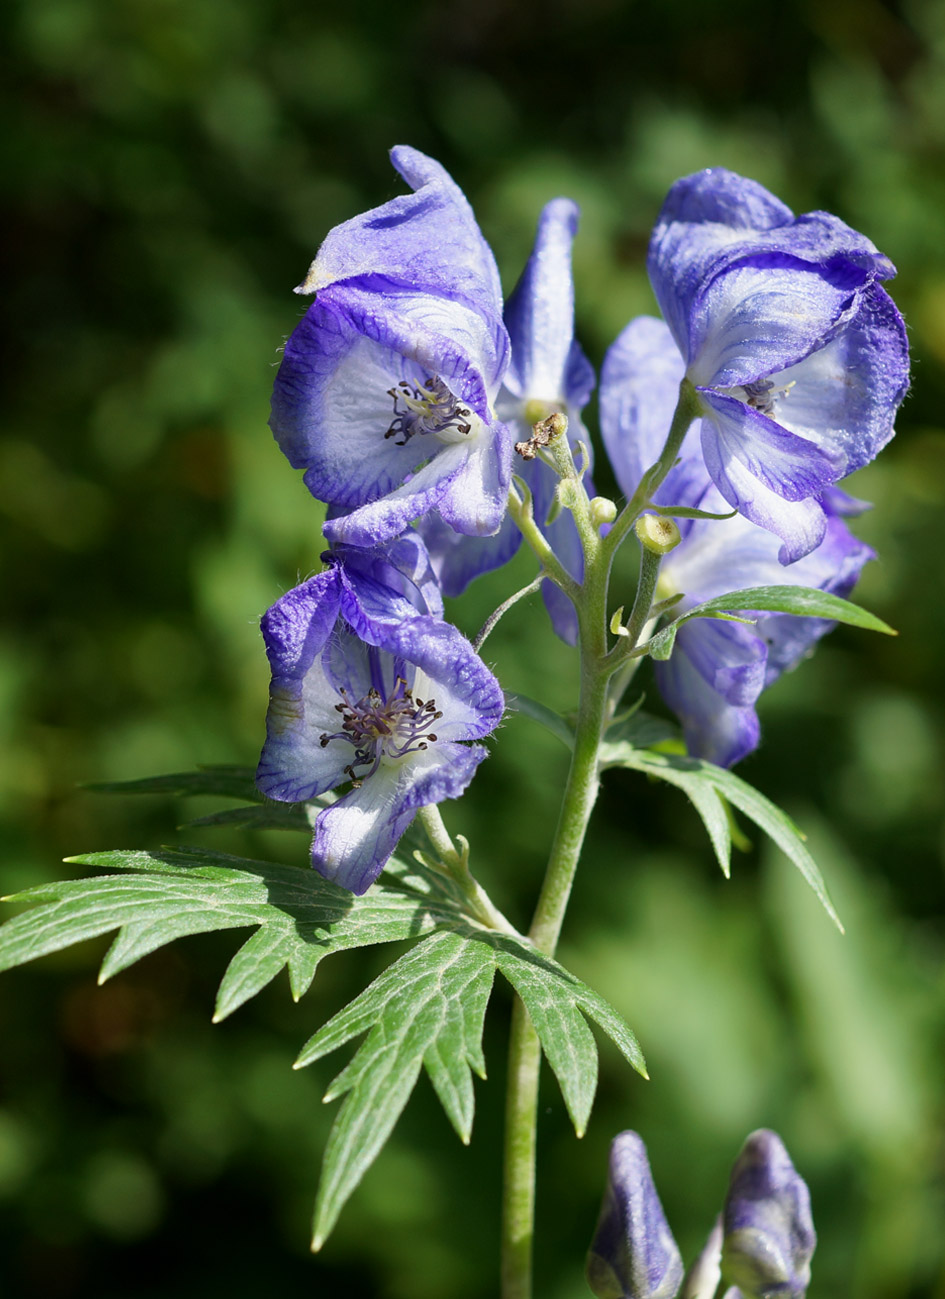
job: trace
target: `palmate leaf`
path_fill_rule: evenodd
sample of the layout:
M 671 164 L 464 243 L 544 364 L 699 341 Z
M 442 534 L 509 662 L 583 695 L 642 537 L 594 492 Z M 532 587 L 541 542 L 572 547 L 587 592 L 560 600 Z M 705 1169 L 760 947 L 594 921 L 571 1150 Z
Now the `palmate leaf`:
M 75 858 L 75 862 L 121 873 L 30 888 L 8 900 L 36 904 L 0 927 L 0 971 L 90 938 L 119 930 L 101 965 L 100 983 L 173 939 L 197 933 L 251 926 L 259 928 L 231 960 L 218 994 L 214 1019 L 222 1020 L 287 967 L 292 994 L 297 1000 L 310 986 L 320 960 L 334 951 L 421 936 L 439 923 L 454 922 L 463 915 L 454 900 L 430 883 L 430 872 L 397 864 L 369 894 L 359 899 L 309 870 L 240 858 L 195 847 L 153 852 L 102 852 Z
M 730 771 L 700 759 L 636 748 L 623 741 L 605 742 L 600 746 L 601 769 L 618 766 L 637 770 L 677 786 L 688 795 L 704 822 L 723 871 L 729 875 L 731 828 L 726 802 L 738 809 L 768 835 L 800 871 L 839 930 L 843 933 L 843 927 L 831 901 L 820 871 L 805 844 L 805 837 L 789 816 L 752 786 Z
M 645 1065 L 634 1035 L 618 1013 L 591 989 L 520 936 L 484 929 L 468 917 L 460 887 L 428 866 L 393 859 L 370 893 L 358 898 L 305 869 L 186 847 L 151 852 L 106 851 L 72 859 L 113 873 L 32 888 L 7 900 L 31 905 L 0 928 L 0 971 L 117 929 L 101 967 L 101 982 L 178 936 L 250 926 L 254 931 L 232 958 L 219 987 L 214 1020 L 224 1019 L 286 968 L 296 1000 L 310 987 L 320 961 L 336 950 L 411 938 L 421 940 L 333 1018 L 305 1046 L 297 1063 L 306 1064 L 367 1032 L 365 1041 L 329 1089 L 326 1099 L 345 1097 L 327 1147 L 315 1221 L 315 1246 L 325 1239 L 344 1204 L 383 1145 L 411 1093 L 421 1069 L 425 1068 L 448 1117 L 464 1142 L 470 1139 L 474 1106 L 472 1072 L 486 1076 L 481 1041 L 484 1015 L 497 968 L 522 997 L 579 1136 L 586 1126 L 597 1087 L 597 1049 L 587 1020 L 603 1029 L 634 1068 L 645 1075 Z
M 645 1076 L 645 1063 L 632 1031 L 610 1005 L 556 962 L 542 955 L 523 938 L 461 925 L 452 931 L 432 934 L 387 969 L 357 999 L 332 1018 L 303 1047 L 295 1067 L 303 1067 L 367 1032 L 367 1037 L 344 1070 L 330 1084 L 324 1100 L 345 1097 L 328 1141 L 313 1228 L 313 1249 L 322 1246 L 344 1204 L 382 1148 L 424 1067 L 448 1116 L 463 1141 L 469 1140 L 473 1114 L 472 1072 L 486 1076 L 481 1044 L 483 1020 L 496 968 L 507 978 L 523 1001 L 559 1085 L 578 1135 L 583 1133 L 593 1103 L 597 1079 L 597 1049 L 586 1019 L 591 1019 L 608 1034 L 634 1068 Z

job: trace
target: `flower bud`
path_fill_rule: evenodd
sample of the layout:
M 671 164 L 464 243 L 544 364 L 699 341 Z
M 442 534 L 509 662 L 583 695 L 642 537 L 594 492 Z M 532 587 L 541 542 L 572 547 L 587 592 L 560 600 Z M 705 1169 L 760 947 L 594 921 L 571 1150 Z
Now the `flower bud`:
M 608 1181 L 594 1238 L 587 1258 L 586 1275 L 590 1288 L 599 1299 L 674 1299 L 683 1276 L 682 1260 L 664 1215 L 653 1181 L 643 1141 L 634 1131 L 627 1131 L 618 1135 L 611 1145 Z
M 651 552 L 658 555 L 665 555 L 679 544 L 681 537 L 678 527 L 671 518 L 655 515 L 647 514 L 639 517 L 636 521 L 634 527 L 637 536 L 642 545 Z
M 617 508 L 615 502 L 606 497 L 596 496 L 590 500 L 590 507 L 592 523 L 596 526 L 612 523 L 617 516 Z
M 722 1221 L 719 1215 L 701 1252 L 688 1269 L 678 1299 L 714 1299 L 721 1277 L 720 1265 L 722 1241 Z
M 746 1299 L 803 1299 L 810 1280 L 810 1261 L 816 1244 L 808 1188 L 797 1173 L 778 1134 L 760 1129 L 749 1136 L 733 1167 L 723 1215 L 724 1228 L 721 1271 L 726 1284 L 737 1286 Z

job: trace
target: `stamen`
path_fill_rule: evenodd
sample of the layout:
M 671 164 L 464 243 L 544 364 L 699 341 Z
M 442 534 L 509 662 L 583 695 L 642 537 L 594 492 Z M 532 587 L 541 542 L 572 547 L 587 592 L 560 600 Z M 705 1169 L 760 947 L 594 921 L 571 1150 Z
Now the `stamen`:
M 393 399 L 394 418 L 383 437 L 395 439 L 395 445 L 404 446 L 414 434 L 441 434 L 452 428 L 462 435 L 470 434 L 472 413 L 467 407 L 461 405 L 438 376 L 431 376 L 425 385 L 412 385 L 403 379 L 387 393 Z
M 424 701 L 414 698 L 404 679 L 398 676 L 387 699 L 374 687 L 358 703 L 352 704 L 345 689 L 341 689 L 342 702 L 333 707 L 342 715 L 342 730 L 332 733 L 322 733 L 319 742 L 324 749 L 332 740 L 342 740 L 352 745 L 355 751 L 352 762 L 343 769 L 356 788 L 377 770 L 383 757 L 401 758 L 412 752 L 425 750 L 438 739 L 436 734 L 426 729 L 431 723 L 442 717 L 433 700 Z M 368 771 L 357 771 L 368 766 Z
M 759 379 L 743 386 L 743 390 L 746 395 L 747 404 L 765 416 L 772 416 L 774 412 L 776 399 L 786 397 L 797 381 L 795 379 L 780 387 L 776 387 L 774 383 L 769 380 Z

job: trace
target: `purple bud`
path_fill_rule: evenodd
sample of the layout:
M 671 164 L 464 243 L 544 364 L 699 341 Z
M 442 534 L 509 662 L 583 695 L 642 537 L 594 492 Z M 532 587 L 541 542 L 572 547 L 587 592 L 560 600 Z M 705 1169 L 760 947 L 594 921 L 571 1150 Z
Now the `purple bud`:
M 668 1225 L 654 1185 L 643 1140 L 634 1131 L 618 1134 L 611 1145 L 608 1181 L 594 1238 L 587 1258 L 586 1275 L 590 1287 L 598 1299 L 673 1299 L 684 1275 L 681 1256 Z
M 723 1215 L 722 1276 L 728 1285 L 736 1285 L 747 1299 L 803 1299 L 810 1280 L 810 1261 L 816 1244 L 808 1188 L 795 1169 L 780 1137 L 772 1131 L 760 1130 L 750 1134 L 734 1165 Z

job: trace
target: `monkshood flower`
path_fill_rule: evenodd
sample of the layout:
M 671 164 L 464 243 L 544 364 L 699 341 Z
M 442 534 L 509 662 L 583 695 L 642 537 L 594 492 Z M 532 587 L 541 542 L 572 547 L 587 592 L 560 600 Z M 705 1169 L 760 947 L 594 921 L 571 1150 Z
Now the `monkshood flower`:
M 729 767 L 757 747 L 760 731 L 755 705 L 761 692 L 808 653 L 833 624 L 822 619 L 764 613 L 751 624 L 697 618 L 680 626 L 671 659 L 653 664 L 662 697 L 681 720 L 689 754 Z M 824 532 L 819 547 L 786 568 L 781 565 L 777 538 L 741 515 L 721 520 L 679 519 L 680 544 L 662 561 L 657 598 L 684 593 L 672 613 L 675 617 L 705 600 L 733 591 L 767 585 L 800 585 L 846 597 L 873 551 L 854 537 L 835 511 L 853 512 L 861 505 L 835 488 L 823 498 Z M 620 488 L 630 495 L 647 466 L 657 459 L 684 364 L 663 322 L 640 317 L 626 328 L 607 354 L 601 376 L 601 423 L 604 439 Z M 697 508 L 714 513 L 725 513 L 728 505 L 709 478 L 699 452 L 695 427 L 688 432 L 679 460 L 656 495 L 656 503 Z
M 803 1299 L 810 1281 L 810 1263 L 816 1244 L 808 1188 L 795 1169 L 782 1141 L 775 1132 L 761 1129 L 750 1135 L 734 1165 L 723 1215 L 722 1276 L 729 1285 L 736 1285 L 745 1299 Z
M 611 1144 L 608 1179 L 595 1235 L 587 1258 L 586 1275 L 590 1287 L 598 1299 L 674 1299 L 683 1278 L 683 1267 L 680 1253 L 667 1223 L 652 1177 L 644 1143 L 636 1132 L 627 1131 L 618 1135 Z
M 896 272 L 869 240 L 829 214 L 817 211 L 799 217 L 760 185 L 723 169 L 709 169 L 678 181 L 669 192 L 650 241 L 648 267 L 654 291 L 700 401 L 702 451 L 709 474 L 725 500 L 747 518 L 781 538 L 780 560 L 785 565 L 812 551 L 824 537 L 828 519 L 819 499 L 834 482 L 873 459 L 892 436 L 895 412 L 908 387 L 908 348 L 902 319 L 880 282 Z
M 495 411 L 517 441 L 528 441 L 534 424 L 555 412 L 567 414 L 571 444 L 591 444 L 579 416 L 594 386 L 594 372 L 574 336 L 574 295 L 570 253 L 578 222 L 578 207 L 571 200 L 559 198 L 547 203 L 540 216 L 533 251 L 505 307 L 505 321 L 511 343 L 511 360 L 495 402 Z M 438 517 L 429 515 L 419 523 L 447 596 L 459 596 L 472 579 L 507 562 L 518 549 L 522 536 L 509 518 L 494 538 L 465 537 L 442 524 Z M 535 517 L 559 559 L 578 581 L 583 575 L 583 556 L 572 514 L 564 509 L 546 526 L 558 480 L 552 469 L 538 458 L 516 461 L 515 472 L 525 480 L 532 494 Z M 551 582 L 543 583 L 543 595 L 557 633 L 570 643 L 576 642 L 577 617 L 567 597 Z
M 369 548 L 397 536 L 414 520 L 435 509 L 450 528 L 473 537 L 494 534 L 503 520 L 511 471 L 512 438 L 492 406 L 508 363 L 509 344 L 502 318 L 501 292 L 495 262 L 462 192 L 438 163 L 411 148 L 393 149 L 393 164 L 414 190 L 335 228 L 325 240 L 300 291 L 318 295 L 287 343 L 273 392 L 271 428 L 292 466 L 305 468 L 305 481 L 312 494 L 344 513 L 325 525 L 328 539 Z
M 457 629 L 430 615 L 416 612 L 426 584 L 397 568 L 396 547 L 383 553 L 375 565 L 366 555 L 331 555 L 332 567 L 284 595 L 263 617 L 262 629 L 272 673 L 267 735 L 257 773 L 258 788 L 273 800 L 301 802 L 345 784 L 351 789 L 316 816 L 312 863 L 322 875 L 357 894 L 364 893 L 380 873 L 418 807 L 461 795 L 487 751 L 481 745 L 464 743 L 484 737 L 498 725 L 505 704 L 498 682 Z

